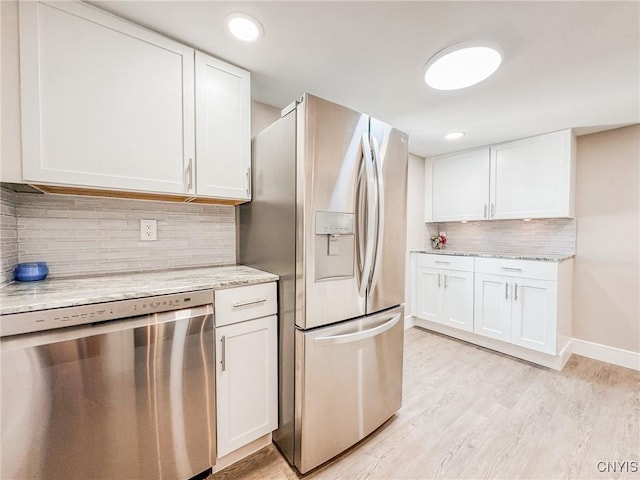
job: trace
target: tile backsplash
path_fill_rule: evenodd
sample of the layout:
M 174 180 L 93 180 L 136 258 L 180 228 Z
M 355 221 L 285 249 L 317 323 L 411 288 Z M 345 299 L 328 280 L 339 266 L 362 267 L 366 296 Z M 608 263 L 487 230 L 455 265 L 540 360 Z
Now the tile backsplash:
M 3 281 L 7 281 L 7 268 L 18 262 L 47 261 L 51 277 L 153 270 L 194 266 L 235 264 L 235 207 L 197 204 L 60 195 L 46 195 L 3 191 L 2 218 L 3 245 L 2 264 Z M 140 223 L 141 219 L 157 219 L 157 241 L 140 241 Z M 5 230 L 7 246 L 17 248 L 17 257 L 5 252 Z M 12 243 L 13 230 L 18 234 Z
M 16 210 L 17 194 L 4 188 L 0 188 L 0 285 L 11 280 L 13 268 L 18 262 L 18 248 L 17 219 Z
M 576 230 L 576 219 L 537 219 L 526 222 L 519 220 L 501 220 L 463 223 L 453 222 L 434 224 L 426 224 L 425 231 L 425 249 L 431 249 L 430 235 L 445 231 L 447 235 L 446 249 L 465 251 L 480 251 L 490 253 L 566 254 L 575 254 Z

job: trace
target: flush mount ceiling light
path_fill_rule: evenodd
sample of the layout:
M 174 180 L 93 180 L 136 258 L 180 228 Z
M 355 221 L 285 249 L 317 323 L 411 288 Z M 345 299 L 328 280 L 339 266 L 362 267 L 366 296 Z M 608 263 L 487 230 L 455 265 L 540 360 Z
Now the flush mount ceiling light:
M 225 23 L 228 30 L 234 37 L 243 41 L 250 42 L 257 40 L 264 33 L 261 24 L 254 18 L 248 15 L 240 13 L 233 13 L 225 17 Z
M 425 66 L 424 73 L 425 82 L 432 88 L 440 90 L 454 90 L 464 88 L 479 83 L 493 74 L 498 68 L 502 61 L 502 51 L 497 45 L 489 44 L 474 44 L 466 43 L 452 46 L 440 51 L 429 60 Z
M 465 136 L 465 132 L 452 132 L 445 135 L 445 139 L 450 140 L 454 140 L 459 139 Z

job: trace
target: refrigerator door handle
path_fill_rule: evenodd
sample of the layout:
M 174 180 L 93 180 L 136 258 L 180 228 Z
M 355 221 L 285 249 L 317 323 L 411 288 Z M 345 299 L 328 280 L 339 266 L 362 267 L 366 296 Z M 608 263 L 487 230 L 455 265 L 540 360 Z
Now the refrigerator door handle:
M 384 235 L 384 211 L 385 207 L 384 188 L 382 166 L 382 161 L 378 144 L 377 139 L 372 136 L 371 141 L 373 155 L 373 159 L 376 169 L 377 197 L 376 234 L 375 232 L 375 258 L 369 290 L 372 291 L 376 284 L 380 268 Z
M 364 133 L 362 136 L 363 161 L 365 165 L 366 181 L 367 184 L 365 196 L 366 200 L 366 212 L 365 221 L 366 225 L 365 246 L 364 265 L 361 273 L 359 295 L 363 297 L 365 296 L 371 273 L 374 251 L 374 246 L 375 226 L 374 222 L 376 205 L 376 199 L 373 194 L 375 186 L 371 147 L 369 141 L 368 134 Z
M 401 318 L 401 314 L 395 314 L 391 319 L 384 323 L 373 328 L 358 332 L 324 337 L 319 337 L 314 339 L 314 344 L 325 345 L 330 345 L 350 343 L 370 338 L 381 334 L 389 330 L 395 326 Z

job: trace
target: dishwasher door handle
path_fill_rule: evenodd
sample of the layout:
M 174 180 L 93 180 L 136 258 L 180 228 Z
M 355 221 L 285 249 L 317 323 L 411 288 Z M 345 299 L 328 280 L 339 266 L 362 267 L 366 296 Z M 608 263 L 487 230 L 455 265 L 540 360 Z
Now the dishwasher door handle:
M 376 327 L 362 331 L 339 335 L 315 338 L 313 343 L 320 345 L 331 345 L 355 342 L 373 337 L 381 334 L 389 330 L 395 326 L 402 316 L 399 313 L 386 322 Z

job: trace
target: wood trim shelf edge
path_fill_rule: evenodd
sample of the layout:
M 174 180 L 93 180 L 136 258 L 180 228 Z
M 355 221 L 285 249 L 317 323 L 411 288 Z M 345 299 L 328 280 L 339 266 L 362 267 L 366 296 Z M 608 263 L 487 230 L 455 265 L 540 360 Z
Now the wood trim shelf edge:
M 48 185 L 30 184 L 30 186 L 43 193 L 50 194 L 90 196 L 113 198 L 175 202 L 205 204 L 236 206 L 249 201 L 243 200 L 225 199 L 202 197 L 197 197 L 185 195 L 178 195 L 154 193 L 123 191 L 96 189 L 77 187 L 55 186 Z

